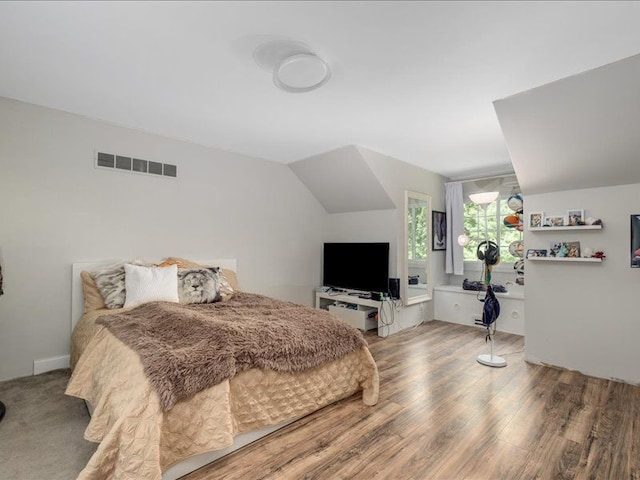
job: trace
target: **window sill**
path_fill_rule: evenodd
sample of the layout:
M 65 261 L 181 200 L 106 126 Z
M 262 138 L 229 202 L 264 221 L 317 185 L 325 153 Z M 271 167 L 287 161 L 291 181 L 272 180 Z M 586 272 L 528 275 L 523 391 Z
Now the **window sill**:
M 411 268 L 422 268 L 426 269 L 427 264 L 426 260 L 409 260 L 407 265 Z

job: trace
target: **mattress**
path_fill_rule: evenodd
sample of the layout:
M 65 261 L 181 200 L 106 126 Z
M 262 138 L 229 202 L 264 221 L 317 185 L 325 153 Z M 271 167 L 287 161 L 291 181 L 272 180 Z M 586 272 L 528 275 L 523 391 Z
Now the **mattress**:
M 374 405 L 378 398 L 378 374 L 376 365 L 368 349 L 364 347 L 330 362 L 302 372 L 285 373 L 268 370 L 250 369 L 177 403 L 168 411 L 162 411 L 158 397 L 145 375 L 142 364 L 137 354 L 95 321 L 99 316 L 118 310 L 95 310 L 84 315 L 74 330 L 72 337 L 71 356 L 72 374 L 66 393 L 86 400 L 95 408 L 84 438 L 101 444 L 78 478 L 85 479 L 160 479 L 163 471 L 183 460 L 202 453 L 229 447 L 237 434 L 263 428 L 306 415 L 360 391 L 365 404 Z

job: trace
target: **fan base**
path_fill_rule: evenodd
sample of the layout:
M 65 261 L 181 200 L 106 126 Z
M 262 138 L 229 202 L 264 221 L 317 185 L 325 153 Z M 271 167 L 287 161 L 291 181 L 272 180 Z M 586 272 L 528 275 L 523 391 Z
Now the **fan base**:
M 483 365 L 499 368 L 502 367 L 506 367 L 507 363 L 505 359 L 501 357 L 488 354 L 482 354 L 477 356 L 477 362 Z

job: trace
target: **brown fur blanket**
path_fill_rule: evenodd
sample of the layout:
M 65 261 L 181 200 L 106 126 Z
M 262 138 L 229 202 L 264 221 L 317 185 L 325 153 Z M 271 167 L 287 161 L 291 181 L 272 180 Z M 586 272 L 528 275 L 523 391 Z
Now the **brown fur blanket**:
M 146 374 L 159 396 L 162 408 L 167 411 L 178 401 L 232 377 L 237 373 L 251 368 L 270 369 L 281 372 L 296 372 L 312 368 L 345 355 L 367 345 L 360 332 L 325 311 L 253 294 L 238 292 L 229 301 L 210 304 L 186 305 L 163 302 L 149 303 L 126 312 L 103 315 L 97 319 L 97 323 L 104 325 L 112 334 L 136 352 L 141 360 Z

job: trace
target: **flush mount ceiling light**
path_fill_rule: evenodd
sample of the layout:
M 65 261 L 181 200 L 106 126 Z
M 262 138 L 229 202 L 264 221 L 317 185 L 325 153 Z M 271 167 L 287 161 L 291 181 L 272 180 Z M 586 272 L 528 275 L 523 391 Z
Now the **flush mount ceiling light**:
M 331 71 L 328 64 L 321 58 L 311 51 L 309 47 L 302 43 L 285 40 L 276 40 L 260 45 L 254 52 L 254 59 L 259 66 L 273 74 L 273 82 L 279 88 L 287 92 L 300 93 L 314 90 L 325 84 L 331 76 Z
M 276 86 L 288 92 L 307 92 L 318 88 L 325 84 L 330 78 L 330 71 L 329 67 L 325 61 L 313 54 L 302 53 L 294 55 L 284 59 L 274 70 L 273 75 L 273 80 Z

